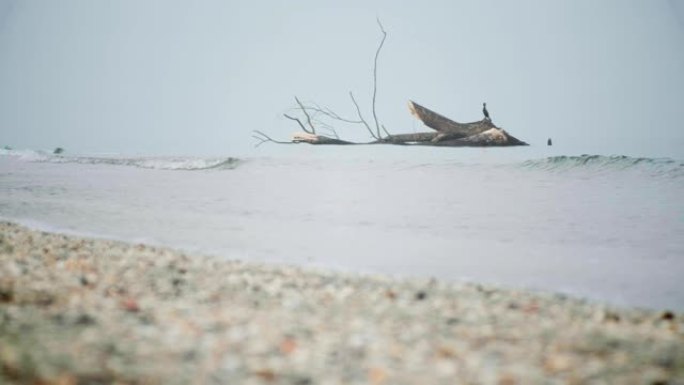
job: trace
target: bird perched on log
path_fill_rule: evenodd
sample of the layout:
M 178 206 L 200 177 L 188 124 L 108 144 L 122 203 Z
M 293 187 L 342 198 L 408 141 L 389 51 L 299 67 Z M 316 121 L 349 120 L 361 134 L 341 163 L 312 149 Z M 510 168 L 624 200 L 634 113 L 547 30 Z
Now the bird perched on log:
M 483 110 L 482 110 L 485 117 L 485 120 L 491 120 L 489 113 L 486 106 L 486 103 L 483 103 Z

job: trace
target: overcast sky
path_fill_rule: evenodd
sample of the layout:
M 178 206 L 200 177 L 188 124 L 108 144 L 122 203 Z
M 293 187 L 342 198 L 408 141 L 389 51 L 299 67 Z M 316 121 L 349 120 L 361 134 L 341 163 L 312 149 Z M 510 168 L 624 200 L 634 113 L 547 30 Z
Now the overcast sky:
M 381 35 L 374 20 L 379 16 L 389 34 L 379 62 L 378 115 L 390 131 L 397 133 L 421 130 L 421 125 L 408 112 L 406 104 L 410 98 L 458 121 L 480 120 L 482 101 L 486 101 L 495 122 L 523 140 L 541 146 L 549 136 L 582 152 L 684 157 L 684 0 L 458 1 L 454 0 L 410 2 L 355 0 L 341 2 L 320 0 L 231 2 L 225 1 L 117 0 L 0 0 L 0 146 L 50 149 L 60 145 L 74 152 L 113 152 L 131 154 L 160 154 L 231 155 L 254 154 L 251 130 L 258 129 L 284 139 L 297 128 L 281 115 L 293 106 L 293 95 L 329 106 L 341 114 L 354 115 L 347 93 L 352 89 L 370 118 L 373 56 Z M 340 135 L 365 140 L 363 127 L 337 127 Z M 257 154 L 268 154 L 273 148 L 261 147 Z

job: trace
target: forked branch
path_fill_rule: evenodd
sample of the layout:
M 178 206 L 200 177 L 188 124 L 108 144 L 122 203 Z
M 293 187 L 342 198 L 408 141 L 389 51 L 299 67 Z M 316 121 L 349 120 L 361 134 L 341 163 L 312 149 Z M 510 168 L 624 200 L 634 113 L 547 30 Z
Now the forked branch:
M 293 142 L 287 141 L 279 141 L 272 138 L 266 134 L 261 131 L 257 130 L 253 130 L 253 133 L 252 137 L 257 140 L 255 147 L 258 147 L 264 143 L 269 142 L 271 142 L 281 144 L 293 144 Z
M 315 103 L 310 104 L 312 105 L 305 105 L 306 109 L 315 113 L 319 113 L 326 116 L 331 119 L 347 123 L 354 124 L 359 124 L 363 122 L 359 120 L 355 120 L 343 117 L 338 114 L 329 108 L 321 106 Z
M 287 114 L 283 114 L 286 118 L 297 122 L 298 124 L 302 129 L 304 131 L 308 133 L 312 133 L 313 132 L 309 131 L 299 119 L 299 118 L 291 116 Z
M 373 139 L 383 141 L 383 132 L 387 137 L 391 136 L 385 126 L 381 124 L 378 118 L 376 106 L 378 89 L 377 83 L 378 73 L 378 64 L 379 56 L 387 37 L 387 33 L 384 28 L 379 18 L 375 19 L 382 34 L 382 37 L 375 53 L 373 71 L 372 116 L 373 114 L 374 128 L 364 118 L 361 109 L 352 92 L 349 93 L 351 100 L 354 105 L 357 115 L 357 119 L 343 117 L 329 108 L 321 106 L 315 103 L 305 104 L 299 98 L 295 96 L 295 100 L 299 109 L 303 113 L 306 118 L 305 122 L 294 116 L 284 114 L 285 118 L 295 121 L 305 133 L 316 135 L 316 125 L 319 125 L 332 131 L 335 138 L 339 138 L 332 125 L 326 123 L 320 118 L 323 117 L 335 121 L 352 124 L 363 124 Z
M 357 102 L 354 97 L 353 93 L 350 90 L 349 94 L 352 101 L 356 109 L 358 117 L 362 123 L 366 128 L 372 137 L 376 139 L 376 140 L 380 140 L 380 137 L 375 134 L 369 125 L 363 117 L 361 110 Z
M 312 123 L 311 118 L 305 107 L 297 97 L 295 95 L 295 99 L 300 108 L 305 115 L 307 119 L 307 122 L 311 130 L 311 131 L 304 129 L 307 132 L 315 135 L 316 133 L 315 127 Z

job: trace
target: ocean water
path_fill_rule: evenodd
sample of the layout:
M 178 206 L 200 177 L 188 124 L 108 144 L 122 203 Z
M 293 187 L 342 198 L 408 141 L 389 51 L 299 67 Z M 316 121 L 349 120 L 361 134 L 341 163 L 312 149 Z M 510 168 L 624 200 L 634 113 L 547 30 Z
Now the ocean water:
M 271 157 L 267 148 L 262 155 L 247 157 L 130 157 L 107 155 L 52 155 L 35 151 L 0 151 L 0 217 L 44 230 L 161 245 L 228 258 L 403 276 L 435 277 L 454 281 L 472 281 L 508 287 L 558 292 L 617 305 L 684 311 L 684 161 L 673 159 L 637 158 L 622 156 L 564 155 L 551 148 L 451 149 L 375 146 L 318 148 L 299 144 Z

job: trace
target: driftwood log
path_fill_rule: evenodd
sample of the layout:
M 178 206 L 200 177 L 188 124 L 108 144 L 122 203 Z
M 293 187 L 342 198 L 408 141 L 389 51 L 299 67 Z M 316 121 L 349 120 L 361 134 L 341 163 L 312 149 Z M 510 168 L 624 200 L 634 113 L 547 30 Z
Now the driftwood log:
M 256 147 L 264 143 L 269 142 L 282 144 L 307 143 L 314 145 L 345 145 L 378 144 L 413 145 L 462 147 L 467 146 L 512 146 L 527 145 L 497 126 L 487 117 L 480 121 L 468 123 L 459 123 L 414 102 L 409 100 L 409 110 L 416 118 L 435 131 L 392 135 L 379 120 L 376 110 L 378 62 L 379 55 L 387 37 L 387 33 L 378 18 L 377 23 L 382 35 L 380 42 L 375 52 L 373 72 L 372 116 L 374 124 L 370 124 L 366 121 L 353 93 L 349 92 L 350 98 L 355 108 L 357 118 L 344 117 L 326 107 L 322 107 L 315 103 L 303 103 L 299 98 L 295 97 L 297 108 L 303 116 L 301 119 L 284 113 L 284 117 L 297 123 L 302 131 L 294 134 L 290 141 L 277 141 L 261 131 L 255 131 L 253 136 L 257 141 Z M 340 139 L 332 125 L 326 123 L 323 119 L 340 123 L 362 125 L 374 140 L 370 142 L 353 142 Z M 320 129 L 329 132 L 331 136 L 320 134 Z
M 409 136 L 398 135 L 400 141 L 405 140 L 409 140 L 417 144 L 460 147 L 467 146 L 513 146 L 526 145 L 528 144 L 514 137 L 504 130 L 496 126 L 491 119 L 486 118 L 480 121 L 468 123 L 460 123 L 449 119 L 435 112 L 410 100 L 409 105 L 410 112 L 427 126 L 437 131 L 436 133 L 423 133 L 409 134 Z
M 428 127 L 435 130 L 434 132 L 422 132 L 405 134 L 389 135 L 379 138 L 371 142 L 353 142 L 317 134 L 311 123 L 311 119 L 307 119 L 309 128 L 296 118 L 287 117 L 298 122 L 300 127 L 305 131 L 294 133 L 290 142 L 275 141 L 258 130 L 255 137 L 261 144 L 265 142 L 286 143 L 307 143 L 315 145 L 389 144 L 458 147 L 520 146 L 529 144 L 516 138 L 503 129 L 497 126 L 489 119 L 467 123 L 458 123 L 410 100 L 409 105 L 410 112 Z

